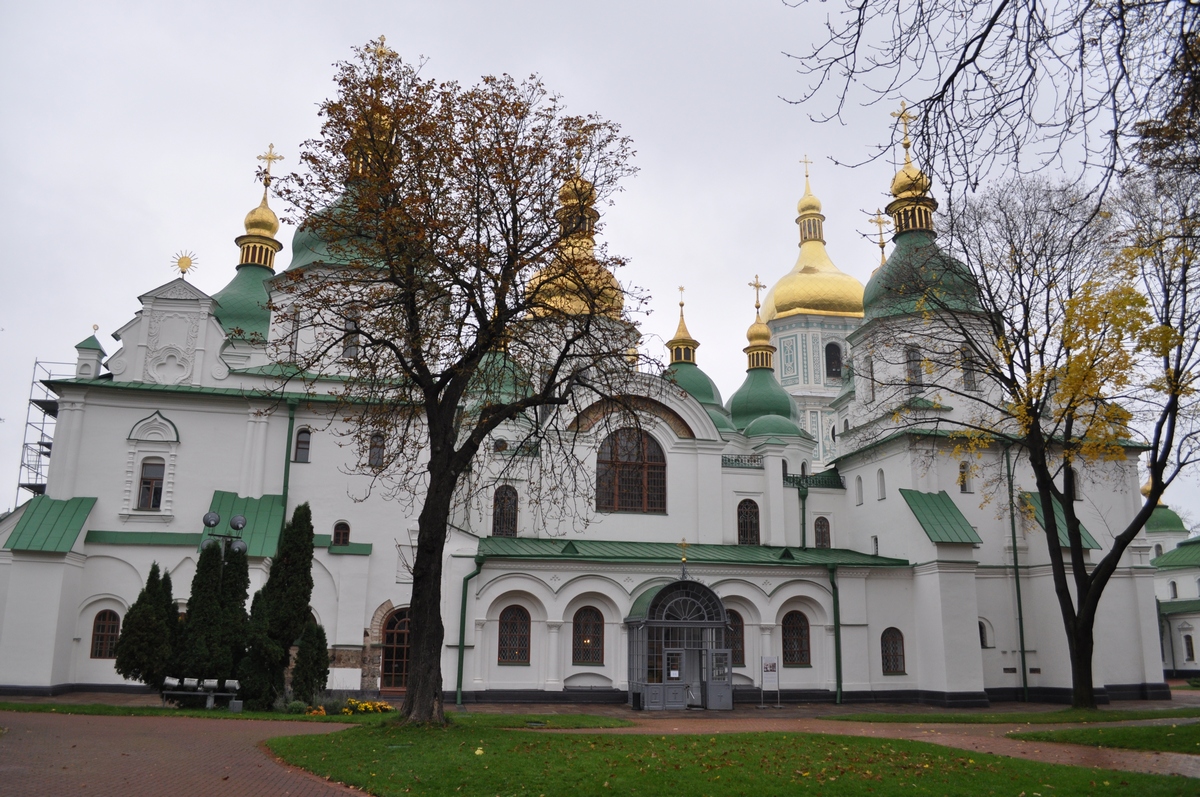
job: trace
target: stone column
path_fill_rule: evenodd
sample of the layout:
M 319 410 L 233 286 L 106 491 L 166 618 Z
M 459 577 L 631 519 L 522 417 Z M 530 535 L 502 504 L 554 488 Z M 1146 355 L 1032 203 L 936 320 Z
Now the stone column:
M 474 682 L 477 689 L 484 689 L 484 675 L 485 659 L 487 655 L 485 642 L 486 618 L 475 619 L 475 635 L 472 650 L 475 671 Z
M 545 686 L 546 691 L 561 691 L 563 687 L 561 676 L 561 652 L 559 646 L 559 634 L 563 622 L 547 622 L 547 653 L 548 659 Z

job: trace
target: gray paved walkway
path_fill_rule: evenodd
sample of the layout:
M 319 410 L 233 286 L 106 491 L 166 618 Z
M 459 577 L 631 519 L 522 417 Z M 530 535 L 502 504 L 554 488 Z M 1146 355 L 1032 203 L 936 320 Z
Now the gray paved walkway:
M 0 739 L 0 793 L 8 797 L 45 797 L 49 795 L 90 795 L 94 797 L 134 797 L 142 795 L 181 797 L 260 797 L 282 795 L 301 797 L 343 797 L 351 791 L 279 763 L 257 747 L 261 741 L 278 736 L 327 733 L 351 726 L 345 724 L 159 717 L 66 716 L 42 713 L 0 712 L 0 726 L 8 729 Z

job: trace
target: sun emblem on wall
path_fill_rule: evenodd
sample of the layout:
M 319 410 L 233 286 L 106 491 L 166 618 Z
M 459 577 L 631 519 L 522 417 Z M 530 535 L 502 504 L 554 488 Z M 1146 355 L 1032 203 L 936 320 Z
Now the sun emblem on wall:
M 170 267 L 182 276 L 186 278 L 188 272 L 197 268 L 197 258 L 194 252 L 183 250 L 175 254 Z

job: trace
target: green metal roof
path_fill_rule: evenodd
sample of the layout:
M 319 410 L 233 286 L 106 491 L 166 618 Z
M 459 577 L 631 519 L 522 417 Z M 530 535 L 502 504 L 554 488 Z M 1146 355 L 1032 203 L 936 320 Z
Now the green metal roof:
M 931 541 L 937 543 L 982 544 L 982 540 L 945 490 L 934 493 L 927 493 L 901 488 L 899 492 Z
M 681 551 L 676 543 L 661 543 L 591 540 L 577 539 L 571 540 L 530 538 L 484 537 L 479 540 L 478 555 L 492 558 L 569 560 L 574 561 L 649 562 L 680 563 Z M 828 565 L 902 567 L 910 565 L 906 560 L 875 556 L 850 550 L 833 548 L 826 549 L 764 546 L 695 544 L 687 548 L 688 565 L 721 564 L 787 566 Z
M 1153 511 L 1145 527 L 1146 533 L 1189 533 L 1181 517 L 1166 504 L 1160 503 Z
M 269 294 L 266 284 L 274 275 L 272 269 L 258 264 L 243 264 L 238 266 L 234 278 L 212 297 L 218 305 L 215 314 L 229 337 L 252 338 L 266 341 L 270 325 Z
M 44 495 L 37 495 L 29 502 L 6 544 L 7 549 L 17 551 L 34 551 L 66 553 L 72 549 L 82 528 L 97 499 L 93 497 L 80 497 L 63 500 L 50 498 Z
M 239 496 L 234 492 L 215 491 L 208 511 L 218 513 L 222 518 L 217 528 L 224 532 L 228 530 L 228 521 L 237 514 L 246 518 L 246 525 L 241 534 L 241 539 L 247 543 L 249 557 L 271 557 L 275 555 L 284 520 L 285 510 L 283 495 L 265 495 L 260 498 L 248 498 Z M 210 535 L 206 528 L 201 537 L 201 542 Z
M 200 544 L 203 534 L 197 533 L 121 531 L 89 530 L 85 536 L 85 543 L 90 544 L 123 545 L 146 545 L 195 547 Z
M 1066 529 L 1066 523 L 1064 511 L 1060 503 L 1056 501 L 1054 507 L 1054 511 L 1056 526 L 1061 547 L 1069 547 L 1070 544 Z M 1045 522 L 1039 494 L 1023 491 L 1022 495 L 1024 499 L 1034 510 L 1038 522 L 1045 530 Z M 1098 550 L 1102 548 L 1089 533 L 1081 521 L 1079 527 L 1083 548 Z
M 941 250 L 932 231 L 912 230 L 894 236 L 894 247 L 885 264 L 875 271 L 864 289 L 864 323 L 882 317 L 937 311 L 943 309 L 954 311 L 978 312 L 980 308 L 975 280 L 967 267 Z
M 95 350 L 99 351 L 103 356 L 105 352 L 95 335 L 92 335 L 75 346 L 76 349 Z
M 1183 541 L 1175 548 L 1150 561 L 1155 568 L 1169 568 L 1200 567 L 1200 537 Z
M 797 423 L 800 417 L 791 396 L 785 391 L 776 379 L 773 370 L 769 368 L 749 368 L 744 382 L 731 397 L 727 405 L 733 425 L 740 430 L 744 430 L 751 422 L 760 417 L 771 415 L 777 415 Z
M 1174 615 L 1181 614 L 1200 613 L 1200 599 L 1188 599 L 1186 600 L 1165 601 L 1159 603 L 1159 611 L 1160 615 Z
M 630 609 L 626 619 L 639 617 L 643 618 L 647 615 L 650 604 L 654 598 L 662 589 L 665 585 L 660 585 L 644 592 L 634 602 Z
M 724 410 L 722 399 L 719 390 L 711 378 L 700 369 L 695 363 L 685 362 L 673 363 L 662 372 L 661 377 L 666 381 L 676 385 L 690 395 L 707 408 L 715 407 Z

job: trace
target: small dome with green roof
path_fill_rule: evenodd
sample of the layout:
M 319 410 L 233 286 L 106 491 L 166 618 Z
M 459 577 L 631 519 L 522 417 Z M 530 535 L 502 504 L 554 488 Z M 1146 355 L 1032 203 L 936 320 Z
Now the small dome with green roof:
M 274 271 L 263 266 L 253 265 L 241 265 L 233 280 L 212 296 L 218 306 L 214 312 L 222 326 L 231 337 L 248 338 L 252 337 L 266 339 L 270 324 L 270 312 L 267 308 L 269 294 L 266 282 L 272 278 Z
M 1167 504 L 1159 503 L 1152 513 L 1145 526 L 1145 533 L 1150 534 L 1156 533 L 1165 534 L 1189 534 L 1181 517 L 1175 511 L 1170 509 Z
M 720 431 L 735 431 L 727 415 L 719 390 L 711 378 L 695 364 L 695 350 L 701 345 L 691 335 L 686 326 L 683 309 L 685 303 L 680 299 L 680 318 L 675 335 L 667 344 L 670 354 L 670 365 L 660 374 L 663 379 L 676 385 L 683 390 L 702 405 Z
M 734 427 L 746 433 L 753 422 L 767 416 L 776 416 L 781 420 L 789 421 L 794 429 L 773 433 L 795 435 L 801 433 L 796 423 L 800 420 L 799 414 L 791 397 L 777 381 L 773 368 L 773 357 L 775 347 L 760 338 L 758 327 L 762 322 L 759 313 L 759 303 L 756 299 L 756 321 L 748 331 L 749 345 L 743 350 L 748 356 L 748 366 L 746 380 L 731 397 L 727 406 Z M 784 429 L 782 425 L 775 424 L 777 428 Z M 757 277 L 753 284 L 758 285 Z
M 782 437 L 799 437 L 812 439 L 810 435 L 799 427 L 794 421 L 779 415 L 765 415 L 756 419 L 746 426 L 743 432 L 747 437 L 761 437 L 765 436 Z

